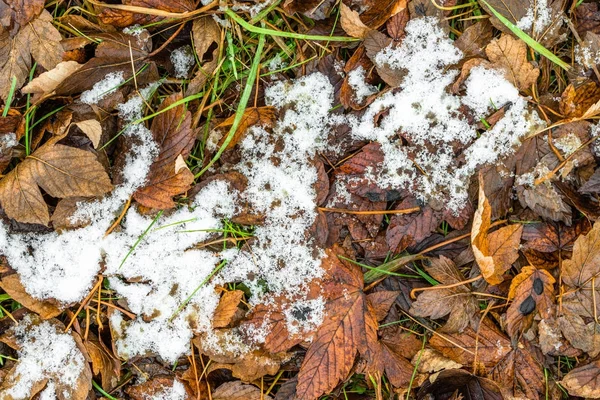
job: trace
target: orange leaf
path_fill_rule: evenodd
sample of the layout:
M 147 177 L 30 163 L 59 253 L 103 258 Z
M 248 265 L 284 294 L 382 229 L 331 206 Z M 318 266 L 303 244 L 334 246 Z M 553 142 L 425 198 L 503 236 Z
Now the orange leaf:
M 243 291 L 237 290 L 232 290 L 224 293 L 214 313 L 213 318 L 213 324 L 212 324 L 214 328 L 221 328 L 225 327 L 230 323 L 236 312 L 243 295 Z

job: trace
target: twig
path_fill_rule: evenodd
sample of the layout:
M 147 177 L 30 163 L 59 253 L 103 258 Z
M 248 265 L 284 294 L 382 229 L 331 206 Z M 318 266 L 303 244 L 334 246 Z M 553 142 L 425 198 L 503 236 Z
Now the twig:
M 452 284 L 444 285 L 438 285 L 429 287 L 417 288 L 412 289 L 410 293 L 410 297 L 413 299 L 416 299 L 415 293 L 417 292 L 434 290 L 445 289 L 459 286 L 474 282 L 482 278 L 482 277 L 481 273 L 475 277 L 467 280 L 466 280 Z
M 323 212 L 340 213 L 350 214 L 357 215 L 372 215 L 395 214 L 407 214 L 420 211 L 420 207 L 415 207 L 406 209 L 398 210 L 382 210 L 360 211 L 349 210 L 347 209 L 333 208 L 319 207 L 318 210 Z

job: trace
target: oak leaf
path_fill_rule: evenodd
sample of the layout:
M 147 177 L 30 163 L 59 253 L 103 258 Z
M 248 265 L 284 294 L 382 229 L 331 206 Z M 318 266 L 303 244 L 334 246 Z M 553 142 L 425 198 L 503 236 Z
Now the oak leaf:
M 518 224 L 503 227 L 489 234 L 488 233 L 491 223 L 491 208 L 483 189 L 482 176 L 480 174 L 479 201 L 478 208 L 473 218 L 473 222 L 471 234 L 471 239 L 472 249 L 477 263 L 485 280 L 492 285 L 497 285 L 503 281 L 502 275 L 507 271 L 518 258 L 518 252 L 523 226 Z
M 536 309 L 542 318 L 547 319 L 552 317 L 554 309 L 554 290 L 553 285 L 555 280 L 551 274 L 544 270 L 539 270 L 531 266 L 525 266 L 518 275 L 513 278 L 510 288 L 508 298 L 512 303 L 507 311 L 507 333 L 514 338 L 517 332 L 529 328 L 532 321 L 533 313 Z
M 461 332 L 469 325 L 477 327 L 479 319 L 478 313 L 479 309 L 478 303 L 468 286 L 464 285 L 454 286 L 454 287 L 430 290 L 422 292 L 411 306 L 410 313 L 416 316 L 438 319 L 450 315 L 441 332 Z M 430 265 L 425 267 L 428 273 L 436 280 L 444 285 L 451 285 L 459 283 L 465 280 L 463 276 L 451 260 L 443 256 L 438 259 L 430 259 Z
M 318 398 L 321 394 L 331 391 L 339 382 L 347 376 L 351 369 L 358 352 L 369 360 L 374 354 L 374 347 L 377 342 L 377 322 L 369 310 L 369 306 L 363 291 L 364 284 L 362 274 L 359 268 L 353 264 L 342 263 L 337 257 L 338 248 L 327 250 L 327 257 L 324 263 L 324 268 L 333 279 L 324 285 L 324 292 L 328 294 L 328 301 L 326 307 L 326 317 L 316 334 L 313 342 L 307 351 L 305 358 L 298 374 L 297 397 L 309 399 Z
M 505 34 L 498 39 L 493 40 L 486 48 L 486 54 L 494 66 L 504 71 L 507 79 L 522 91 L 530 89 L 532 85 L 536 82 L 540 72 L 539 68 L 534 68 L 527 58 L 527 46 L 524 42 L 509 35 Z
M 58 138 L 54 138 L 28 156 L 12 170 L 0 180 L 0 203 L 8 216 L 20 222 L 48 225 L 50 219 L 48 209 L 41 192 L 40 187 L 52 197 L 63 198 L 80 196 L 87 197 L 99 196 L 111 190 L 112 186 L 108 175 L 94 154 L 90 152 L 56 143 Z
M 152 164 L 148 173 L 146 185 L 134 192 L 134 199 L 143 206 L 159 209 L 167 209 L 175 206 L 173 196 L 183 193 L 189 189 L 194 177 L 188 167 L 182 162 L 187 158 L 193 146 L 196 137 L 191 125 L 191 114 L 183 103 L 168 110 L 167 108 L 183 98 L 182 93 L 176 93 L 169 96 L 162 104 L 157 115 L 152 122 L 151 129 L 154 139 L 160 148 L 158 156 Z

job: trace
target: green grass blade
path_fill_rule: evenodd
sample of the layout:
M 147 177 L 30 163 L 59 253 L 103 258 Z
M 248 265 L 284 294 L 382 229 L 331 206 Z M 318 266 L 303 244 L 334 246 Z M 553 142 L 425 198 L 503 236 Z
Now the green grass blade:
M 265 36 L 261 34 L 259 40 L 249 74 L 235 115 L 233 123 L 222 145 L 210 161 L 199 173 L 195 175 L 196 179 L 209 169 L 220 157 L 231 141 L 241 122 L 255 82 L 265 42 Z
M 330 36 L 318 35 L 309 35 L 290 32 L 277 31 L 271 29 L 253 26 L 229 9 L 225 9 L 225 14 L 245 29 L 251 32 L 263 35 L 275 36 L 298 39 L 301 40 L 327 41 L 350 42 L 358 41 L 362 39 L 347 37 Z
M 368 284 L 373 282 L 379 279 L 390 275 L 399 269 L 403 266 L 409 263 L 417 260 L 423 258 L 421 255 L 407 255 L 388 262 L 380 265 L 376 269 L 372 269 L 368 271 L 364 274 L 364 281 Z
M 538 53 L 547 58 L 551 61 L 565 70 L 569 72 L 571 66 L 563 61 L 527 34 L 497 11 L 485 0 L 478 0 L 490 9 L 493 15 L 497 18 L 518 37 Z
M 148 233 L 151 229 L 152 227 L 157 221 L 161 216 L 163 212 L 161 209 L 151 223 L 147 228 L 138 238 L 134 244 L 128 252 L 122 261 L 118 269 L 122 268 L 125 262 L 142 240 Z
M 2 117 L 6 117 L 10 108 L 14 94 L 16 89 L 17 79 L 15 76 L 12 76 L 12 80 L 10 89 L 5 105 L 2 115 Z

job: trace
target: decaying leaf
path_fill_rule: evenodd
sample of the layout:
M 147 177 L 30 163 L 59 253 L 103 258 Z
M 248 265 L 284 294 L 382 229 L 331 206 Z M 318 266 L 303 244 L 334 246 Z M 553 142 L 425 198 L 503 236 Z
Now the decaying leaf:
M 422 400 L 430 398 L 441 399 L 445 399 L 486 400 L 503 400 L 504 397 L 498 384 L 491 380 L 473 375 L 467 371 L 462 370 L 452 369 L 443 371 L 433 379 L 425 381 L 417 395 L 417 400 Z
M 419 294 L 417 301 L 413 303 L 411 308 L 410 313 L 416 316 L 427 317 L 434 319 L 438 319 L 449 315 L 448 320 L 441 330 L 443 332 L 461 332 L 469 325 L 476 328 L 480 318 L 478 315 L 479 308 L 477 300 L 472 294 L 468 286 L 463 285 L 441 289 L 424 291 Z M 451 285 L 456 284 L 465 280 L 463 276 L 451 260 L 443 256 L 438 259 L 430 259 L 430 265 L 425 267 L 428 273 L 436 280 L 444 285 Z
M 233 381 L 224 383 L 216 388 L 212 394 L 212 400 L 268 400 L 273 398 L 270 396 L 265 396 L 258 387 L 244 383 L 240 381 Z
M 341 3 L 340 8 L 340 22 L 342 27 L 346 33 L 350 36 L 358 38 L 364 38 L 370 29 L 362 22 L 358 12 L 353 10 L 349 7 L 343 3 Z
M 540 73 L 539 68 L 534 68 L 527 58 L 527 46 L 522 40 L 516 39 L 509 35 L 505 34 L 500 39 L 494 40 L 487 46 L 485 50 L 488 57 L 495 67 L 504 71 L 506 78 L 518 88 L 523 91 L 532 89 L 530 88 L 536 81 Z
M 588 112 L 591 107 L 600 100 L 600 88 L 594 81 L 588 81 L 581 85 L 577 86 L 570 84 L 564 91 L 561 96 L 560 105 L 560 112 L 566 117 L 570 118 L 577 117 L 581 117 Z
M 301 398 L 314 398 L 333 389 L 341 379 L 345 378 L 353 365 L 357 352 L 368 358 L 377 339 L 377 322 L 368 310 L 368 305 L 365 295 L 362 290 L 364 285 L 362 274 L 359 268 L 352 264 L 345 264 L 338 260 L 335 250 L 328 250 L 327 254 L 329 273 L 335 280 L 325 286 L 324 291 L 328 294 L 329 300 L 326 307 L 326 312 L 328 316 L 317 332 L 314 340 L 308 350 L 298 375 L 297 396 Z
M 560 383 L 569 393 L 572 396 L 576 396 L 591 399 L 600 398 L 600 359 L 581 366 L 577 367 L 570 371 L 565 375 Z
M 31 65 L 31 56 L 47 70 L 51 70 L 62 61 L 63 49 L 60 43 L 62 38 L 59 32 L 52 24 L 52 15 L 44 9 L 37 18 L 22 27 L 15 36 L 9 37 L 8 31 L 3 31 L 0 35 L 0 96 L 4 101 L 8 97 L 13 77 L 16 78 L 17 87 L 21 87 L 28 76 Z
M 149 398 L 163 398 L 165 399 L 175 397 L 182 400 L 191 400 L 193 399 L 191 391 L 186 385 L 174 377 L 163 375 L 157 375 L 142 383 L 127 387 L 126 392 L 132 400 L 145 400 Z
M 48 319 L 56 317 L 63 311 L 59 304 L 50 300 L 39 300 L 34 298 L 27 293 L 18 275 L 19 274 L 12 274 L 2 278 L 0 281 L 0 286 L 10 297 L 30 310 L 35 312 L 43 319 Z
M 94 119 L 76 122 L 73 124 L 78 127 L 91 141 L 94 148 L 98 148 L 102 134 L 102 127 L 99 121 Z
M 219 26 L 213 18 L 209 16 L 204 16 L 194 20 L 192 27 L 192 33 L 194 48 L 198 58 L 201 62 L 200 67 L 190 82 L 185 94 L 187 96 L 194 94 L 199 92 L 207 81 L 217 66 L 219 46 L 221 42 L 221 30 Z M 214 47 L 213 51 L 209 55 L 209 50 Z
M 104 344 L 95 335 L 91 334 L 84 343 L 90 357 L 92 364 L 92 371 L 95 376 L 101 375 L 101 386 L 105 391 L 109 392 L 116 387 L 119 381 L 121 364 L 119 360 L 112 356 Z
M 181 104 L 168 110 L 165 109 L 183 98 L 182 93 L 176 93 L 168 97 L 162 104 L 158 114 L 152 122 L 151 129 L 154 139 L 160 146 L 159 154 L 151 166 L 147 178 L 147 184 L 135 192 L 134 197 L 136 201 L 149 208 L 166 209 L 174 207 L 173 196 L 183 193 L 189 189 L 194 177 L 185 163 L 178 163 L 177 160 L 184 161 L 189 155 L 195 140 L 195 134 L 191 127 L 191 113 L 186 109 L 185 104 Z
M 483 276 L 487 282 L 493 285 L 497 285 L 503 281 L 502 275 L 508 270 L 518 257 L 518 251 L 523 228 L 521 224 L 510 225 L 499 229 L 489 234 L 488 230 L 491 224 L 491 208 L 484 192 L 480 174 L 479 203 L 478 208 L 474 216 L 471 234 L 471 242 L 474 255 Z
M 228 291 L 223 294 L 215 311 L 213 317 L 213 321 L 212 325 L 216 328 L 221 328 L 225 327 L 230 323 L 236 312 L 239 304 L 243 296 L 243 291 L 237 290 Z
M 53 69 L 43 73 L 38 76 L 31 81 L 24 87 L 21 90 L 22 93 L 30 93 L 35 95 L 32 100 L 34 103 L 38 99 L 52 94 L 57 87 L 67 78 L 82 67 L 82 65 L 74 61 L 65 61 L 57 64 Z
M 243 139 L 246 132 L 250 127 L 254 126 L 271 127 L 276 119 L 276 111 L 274 107 L 268 106 L 263 107 L 250 107 L 246 108 L 236 131 L 233 135 L 228 144 L 227 149 L 234 147 L 237 144 Z M 234 114 L 216 127 L 219 128 L 227 128 L 232 126 L 236 115 Z M 222 146 L 226 138 L 225 134 L 220 141 L 218 147 Z
M 93 153 L 56 143 L 57 139 L 48 142 L 26 158 L 5 176 L 0 182 L 0 202 L 8 216 L 20 222 L 47 225 L 50 221 L 48 209 L 41 192 L 40 187 L 52 197 L 63 198 L 81 196 L 88 197 L 99 196 L 111 190 L 112 186 L 108 175 Z
M 555 281 L 554 277 L 548 272 L 544 270 L 539 270 L 531 266 L 527 266 L 522 269 L 520 274 L 513 278 L 508 296 L 509 300 L 513 301 L 507 312 L 507 331 L 511 337 L 515 337 L 518 330 L 527 329 L 530 325 L 533 312 L 537 310 L 541 317 L 547 319 L 553 317 L 554 307 L 554 294 L 553 285 Z

